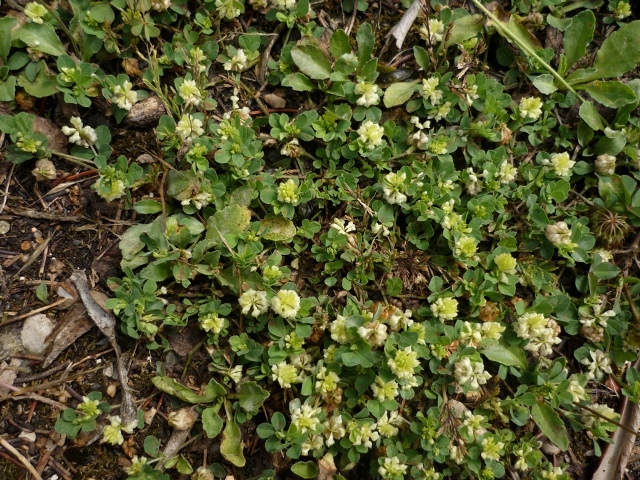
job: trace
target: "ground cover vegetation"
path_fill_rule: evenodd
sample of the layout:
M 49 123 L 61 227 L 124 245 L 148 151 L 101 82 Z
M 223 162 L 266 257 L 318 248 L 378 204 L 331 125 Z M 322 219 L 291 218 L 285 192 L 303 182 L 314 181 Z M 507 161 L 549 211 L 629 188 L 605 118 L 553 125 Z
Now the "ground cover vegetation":
M 59 413 L 55 429 L 70 441 L 83 432 L 101 432 L 101 441 L 130 458 L 119 479 L 249 477 L 245 472 L 257 449 L 274 459 L 257 478 L 296 475 L 303 478 L 464 479 L 522 478 L 564 480 L 589 475 L 621 418 L 605 382 L 634 403 L 640 398 L 636 360 L 640 346 L 638 253 L 640 246 L 639 125 L 640 82 L 633 73 L 640 61 L 640 28 L 627 1 L 516 0 L 509 2 L 434 0 L 421 5 L 398 45 L 391 29 L 413 2 L 250 0 L 71 0 L 13 5 L 0 20 L 0 100 L 11 103 L 12 113 L 0 116 L 0 129 L 6 136 L 3 158 L 46 183 L 72 168 L 98 170 L 92 188 L 105 202 L 120 201 L 137 216 L 120 240 L 122 276 L 110 278 L 108 308 L 118 317 L 121 335 L 132 338 L 158 360 L 150 381 L 171 400 L 168 425 L 197 439 L 218 439 L 218 456 L 195 465 L 180 450 L 164 451 L 166 438 L 150 432 L 144 408 L 134 420 L 120 417 L 114 400 L 95 390 Z M 151 126 L 158 140 L 145 164 L 113 150 L 114 134 L 141 105 L 157 101 L 162 111 Z M 164 369 L 172 348 L 168 332 L 197 330 L 208 359 L 208 377 L 188 382 Z M 67 153 L 51 148 L 46 135 L 33 131 L 34 116 L 19 98 L 74 107 L 61 129 L 72 146 Z M 584 470 L 567 455 L 577 442 L 595 454 Z M 96 123 L 91 112 L 104 106 L 109 118 Z

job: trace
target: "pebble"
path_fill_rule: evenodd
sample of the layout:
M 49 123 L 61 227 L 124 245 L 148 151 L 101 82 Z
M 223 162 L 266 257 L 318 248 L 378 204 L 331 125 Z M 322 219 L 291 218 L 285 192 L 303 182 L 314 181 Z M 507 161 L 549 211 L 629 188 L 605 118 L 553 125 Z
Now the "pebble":
M 43 314 L 37 314 L 27 318 L 24 323 L 21 334 L 22 343 L 26 352 L 35 355 L 41 355 L 45 353 L 49 345 L 46 339 L 53 330 L 55 326 L 52 320 Z

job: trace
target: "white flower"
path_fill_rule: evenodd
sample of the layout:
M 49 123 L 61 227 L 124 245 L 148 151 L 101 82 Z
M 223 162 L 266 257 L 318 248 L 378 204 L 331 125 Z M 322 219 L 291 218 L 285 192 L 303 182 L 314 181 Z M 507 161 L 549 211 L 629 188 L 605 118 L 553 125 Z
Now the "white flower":
M 340 415 L 336 415 L 324 421 L 323 427 L 324 425 L 323 434 L 326 439 L 326 445 L 329 447 L 336 443 L 334 441 L 341 439 L 346 433 L 346 429 L 344 428 L 342 416 Z
M 393 310 L 385 321 L 390 327 L 392 331 L 396 332 L 402 329 L 405 329 L 411 326 L 415 322 L 411 319 L 412 315 L 412 311 L 407 308 L 404 312 L 399 308 L 393 306 Z
M 202 95 L 199 89 L 196 84 L 195 80 L 184 80 L 178 89 L 178 92 L 180 96 L 184 101 L 187 107 L 191 105 L 196 106 L 200 104 L 202 99 Z
M 599 416 L 585 409 L 582 414 L 582 420 L 585 426 L 589 429 L 596 427 L 603 427 L 608 430 L 616 430 L 616 425 L 610 422 L 600 417 L 602 416 L 611 421 L 619 422 L 620 415 L 607 405 L 597 404 L 592 404 L 588 407 L 599 414 Z
M 125 442 L 122 433 L 123 432 L 130 434 L 133 433 L 133 430 L 137 424 L 137 420 L 127 425 L 122 423 L 122 419 L 118 416 L 111 416 L 107 418 L 110 420 L 110 425 L 106 426 L 103 431 L 103 437 L 102 441 L 114 445 L 121 445 Z
M 560 332 L 560 328 L 555 320 L 545 317 L 542 313 L 528 312 L 518 318 L 513 326 L 516 333 L 522 339 L 529 340 L 529 343 L 524 347 L 526 351 L 531 351 L 534 355 L 546 357 L 552 353 L 552 347 L 562 341 L 558 336 Z
M 378 421 L 378 431 L 380 435 L 386 438 L 390 438 L 396 436 L 399 431 L 398 425 L 399 426 L 403 423 L 403 419 L 401 415 L 396 411 L 389 412 L 385 411 Z
M 167 10 L 170 6 L 171 8 L 171 0 L 151 0 L 150 5 L 151 9 L 161 12 Z
M 248 60 L 246 55 L 243 49 L 238 49 L 234 55 L 223 65 L 224 69 L 228 71 L 233 71 L 240 72 L 246 69 L 248 65 Z
M 506 160 L 504 160 L 501 165 L 499 170 L 496 175 L 496 177 L 500 182 L 502 184 L 508 184 L 516 178 L 517 173 L 517 169 Z
M 348 233 L 356 230 L 355 224 L 351 221 L 345 224 L 345 222 L 343 219 L 335 218 L 330 227 L 338 231 L 339 234 L 347 236 L 350 234 Z
M 384 132 L 384 129 L 380 125 L 369 120 L 363 122 L 357 131 L 359 138 L 358 140 L 365 150 L 372 150 L 376 147 L 382 144 Z
M 406 190 L 405 182 L 407 177 L 405 172 L 396 173 L 391 172 L 384 176 L 382 184 L 385 199 L 391 204 L 399 204 L 407 202 L 407 197 L 404 193 Z
M 428 19 L 428 29 L 426 25 L 425 25 L 420 28 L 419 31 L 420 36 L 425 40 L 429 40 L 429 43 L 436 43 L 442 41 L 444 33 L 444 23 L 437 19 Z
M 291 414 L 291 419 L 292 425 L 295 425 L 300 433 L 305 433 L 309 431 L 315 431 L 316 427 L 320 424 L 319 416 L 322 412 L 321 408 L 312 406 L 308 404 L 304 404 L 294 408 Z
M 589 396 L 584 387 L 581 381 L 574 375 L 569 379 L 569 384 L 568 391 L 571 395 L 574 402 L 579 402 L 583 400 L 588 400 Z
M 239 16 L 243 11 L 243 4 L 237 0 L 216 0 L 215 5 L 221 18 L 224 18 L 228 20 L 231 20 Z
M 388 359 L 387 363 L 394 375 L 400 379 L 409 379 L 413 377 L 415 370 L 419 365 L 420 363 L 417 357 L 417 352 L 413 351 L 411 347 L 409 346 L 397 351 L 393 359 Z
M 451 102 L 446 102 L 443 104 L 438 106 L 435 112 L 430 112 L 429 117 L 435 120 L 435 121 L 439 121 L 446 117 L 450 113 L 451 107 Z M 445 153 L 443 152 L 440 150 L 441 153 Z
M 182 140 L 186 142 L 190 141 L 204 133 L 203 125 L 203 121 L 187 113 L 183 114 L 176 127 L 176 132 Z
M 477 251 L 477 247 L 478 243 L 473 237 L 462 235 L 455 244 L 454 253 L 457 257 L 466 258 L 473 258 Z
M 467 168 L 467 172 L 469 175 L 469 179 L 465 186 L 465 187 L 470 195 L 476 195 L 482 191 L 483 184 L 471 167 Z
M 500 460 L 500 456 L 504 453 L 504 442 L 496 442 L 495 437 L 493 436 L 486 436 L 481 442 L 482 450 L 481 457 L 486 460 L 492 460 L 497 462 Z
M 527 98 L 522 98 L 519 104 L 519 111 L 520 115 L 524 118 L 528 117 L 534 120 L 538 119 L 542 113 L 542 102 L 540 98 L 534 97 L 525 97 Z
M 340 344 L 344 344 L 350 341 L 348 330 L 346 323 L 346 318 L 341 315 L 337 315 L 336 319 L 330 324 L 331 339 Z
M 216 313 L 210 313 L 199 318 L 199 322 L 203 330 L 210 332 L 214 334 L 219 334 L 222 330 L 224 326 L 224 319 L 219 317 Z
M 546 165 L 548 164 L 552 166 L 556 175 L 562 177 L 570 176 L 572 167 L 574 166 L 576 162 L 572 160 L 567 152 L 561 153 L 555 153 L 552 155 L 550 160 L 543 160 L 542 164 Z
M 264 313 L 269 309 L 269 305 L 267 301 L 267 292 L 255 290 L 251 288 L 238 297 L 238 302 L 242 308 L 242 313 L 247 314 L 251 309 L 251 314 L 254 318 Z
M 360 423 L 353 421 L 349 423 L 349 439 L 354 446 L 363 445 L 370 449 L 373 445 L 372 441 L 377 441 L 380 437 L 378 432 L 376 430 L 377 424 L 372 422 L 368 423 Z
M 387 225 L 385 224 L 379 223 L 377 222 L 373 224 L 371 228 L 371 232 L 375 235 L 380 234 L 381 232 L 383 237 L 389 236 L 390 232 L 390 231 Z
M 439 79 L 436 77 L 431 77 L 428 79 L 423 79 L 423 84 L 420 93 L 422 97 L 430 101 L 430 102 L 434 107 L 441 103 L 443 96 L 443 92 L 437 88 L 439 84 Z
M 316 381 L 315 388 L 316 392 L 324 394 L 325 393 L 329 393 L 334 391 L 338 388 L 338 384 L 340 380 L 339 376 L 335 372 L 331 371 L 327 371 L 327 368 L 323 366 L 324 367 L 319 368 L 316 377 Z
M 560 480 L 560 479 L 563 475 L 563 471 L 561 467 L 555 467 L 552 465 L 548 465 L 546 470 L 541 472 L 543 480 Z
M 284 318 L 295 318 L 300 308 L 300 298 L 296 291 L 290 290 L 281 290 L 271 299 L 271 306 L 274 312 Z
M 386 382 L 380 377 L 376 375 L 375 383 L 370 386 L 372 390 L 374 395 L 379 401 L 392 400 L 399 394 L 398 389 L 398 383 L 394 380 Z
M 571 244 L 571 239 L 572 231 L 564 221 L 561 221 L 554 224 L 550 224 L 545 227 L 545 235 L 549 241 L 558 247 Z
M 277 9 L 282 10 L 290 10 L 294 8 L 296 4 L 296 0 L 271 0 L 272 5 Z
M 299 140 L 295 138 L 284 144 L 280 151 L 280 154 L 292 158 L 298 158 L 303 151 L 299 144 Z
M 379 94 L 380 90 L 378 86 L 373 83 L 369 83 L 362 81 L 355 85 L 354 93 L 361 95 L 358 99 L 357 104 L 365 107 L 369 107 L 373 105 L 378 105 L 380 98 Z
M 457 317 L 458 313 L 458 302 L 455 298 L 446 297 L 444 298 L 438 298 L 430 307 L 431 310 L 434 316 L 438 317 L 442 321 L 451 320 Z
M 65 126 L 61 129 L 64 134 L 70 137 L 69 141 L 83 147 L 88 148 L 96 142 L 97 138 L 96 130 L 89 126 L 83 126 L 82 120 L 78 117 L 71 117 L 70 122 L 73 126 L 73 128 Z
M 472 362 L 469 357 L 464 357 L 459 361 L 455 363 L 454 372 L 458 386 L 468 386 L 470 390 L 477 391 L 480 385 L 486 384 L 487 380 L 491 378 L 491 374 L 484 370 L 484 365 L 482 361 Z
M 35 2 L 29 2 L 24 8 L 24 14 L 28 17 L 29 21 L 38 24 L 44 24 L 44 18 L 47 14 L 47 10 L 44 6 L 39 3 Z
M 402 477 L 406 474 L 408 466 L 400 462 L 399 457 L 395 456 L 390 458 L 389 457 L 385 457 L 382 464 L 378 469 L 378 473 L 385 479 L 394 479 L 398 477 Z
M 288 364 L 284 361 L 272 366 L 272 380 L 277 381 L 282 388 L 291 388 L 292 383 L 300 383 L 302 379 L 294 365 Z
M 616 157 L 608 154 L 602 154 L 597 157 L 595 163 L 595 169 L 598 174 L 605 175 L 612 175 L 615 173 L 616 161 Z
M 308 452 L 313 451 L 315 455 L 320 453 L 324 445 L 324 441 L 322 436 L 318 435 L 311 435 L 302 443 L 301 447 L 301 455 L 305 456 L 310 454 Z
M 279 202 L 284 203 L 288 203 L 293 205 L 297 204 L 299 200 L 298 189 L 298 185 L 291 178 L 286 182 L 284 182 L 279 185 L 277 191 L 277 198 Z
M 121 85 L 116 85 L 113 89 L 113 95 L 111 101 L 116 104 L 120 108 L 129 111 L 132 109 L 133 105 L 137 102 L 138 98 L 137 92 L 132 90 L 133 86 L 131 82 L 126 81 Z
M 49 159 L 44 158 L 40 159 L 36 162 L 36 166 L 32 172 L 35 177 L 37 181 L 52 180 L 56 178 L 57 172 L 55 166 Z
M 601 380 L 605 374 L 611 374 L 612 372 L 610 359 L 604 351 L 600 350 L 593 350 L 589 352 L 591 358 L 586 358 L 582 359 L 581 364 L 588 366 L 588 371 L 586 375 L 587 379 Z
M 358 334 L 373 347 L 382 346 L 385 342 L 388 337 L 387 326 L 378 321 L 368 322 L 364 324 L 358 328 Z

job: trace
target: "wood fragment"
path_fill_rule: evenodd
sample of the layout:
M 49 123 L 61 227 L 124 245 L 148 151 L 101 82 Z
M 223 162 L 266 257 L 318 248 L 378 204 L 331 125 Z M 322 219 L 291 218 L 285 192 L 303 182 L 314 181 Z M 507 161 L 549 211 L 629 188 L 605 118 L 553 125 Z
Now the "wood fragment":
M 7 210 L 9 214 L 26 217 L 34 219 L 39 219 L 55 221 L 62 222 L 71 222 L 75 223 L 83 221 L 81 217 L 73 215 L 59 215 L 47 213 L 25 208 L 17 207 L 13 207 Z
M 116 354 L 118 373 L 122 388 L 122 402 L 120 412 L 120 416 L 125 424 L 129 424 L 136 421 L 137 415 L 135 404 L 128 385 L 128 377 L 127 370 L 124 364 L 120 347 L 116 340 L 115 333 L 116 320 L 111 314 L 103 309 L 94 299 L 91 294 L 85 273 L 76 269 L 70 278 L 77 290 L 81 300 L 84 304 L 89 316 L 107 338 L 112 346 Z
M 6 441 L 4 437 L 0 436 L 0 445 L 14 455 L 27 469 L 36 479 L 41 480 L 43 479 L 30 462 L 17 450 Z
M 625 473 L 627 464 L 636 440 L 636 432 L 640 430 L 640 406 L 632 402 L 626 397 L 624 397 L 621 404 L 620 423 L 628 428 L 619 428 L 613 435 L 611 444 L 607 444 L 605 451 L 600 460 L 600 462 L 593 475 L 592 480 L 623 480 Z M 636 369 L 640 368 L 640 359 L 633 365 Z
M 396 48 L 401 49 L 404 41 L 420 11 L 424 8 L 424 0 L 415 0 L 412 4 L 405 12 L 400 21 L 388 32 L 387 38 L 393 36 L 396 40 Z

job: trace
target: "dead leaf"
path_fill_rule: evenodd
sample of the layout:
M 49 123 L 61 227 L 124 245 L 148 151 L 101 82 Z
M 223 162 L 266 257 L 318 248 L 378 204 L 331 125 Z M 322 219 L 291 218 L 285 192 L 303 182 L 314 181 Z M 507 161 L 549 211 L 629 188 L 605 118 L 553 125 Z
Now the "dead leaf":
M 5 362 L 0 363 L 0 383 L 7 385 L 12 386 L 15 379 L 17 377 L 18 369 L 21 363 L 20 359 L 13 358 L 9 364 Z M 0 386 L 0 397 L 9 393 L 9 389 Z

